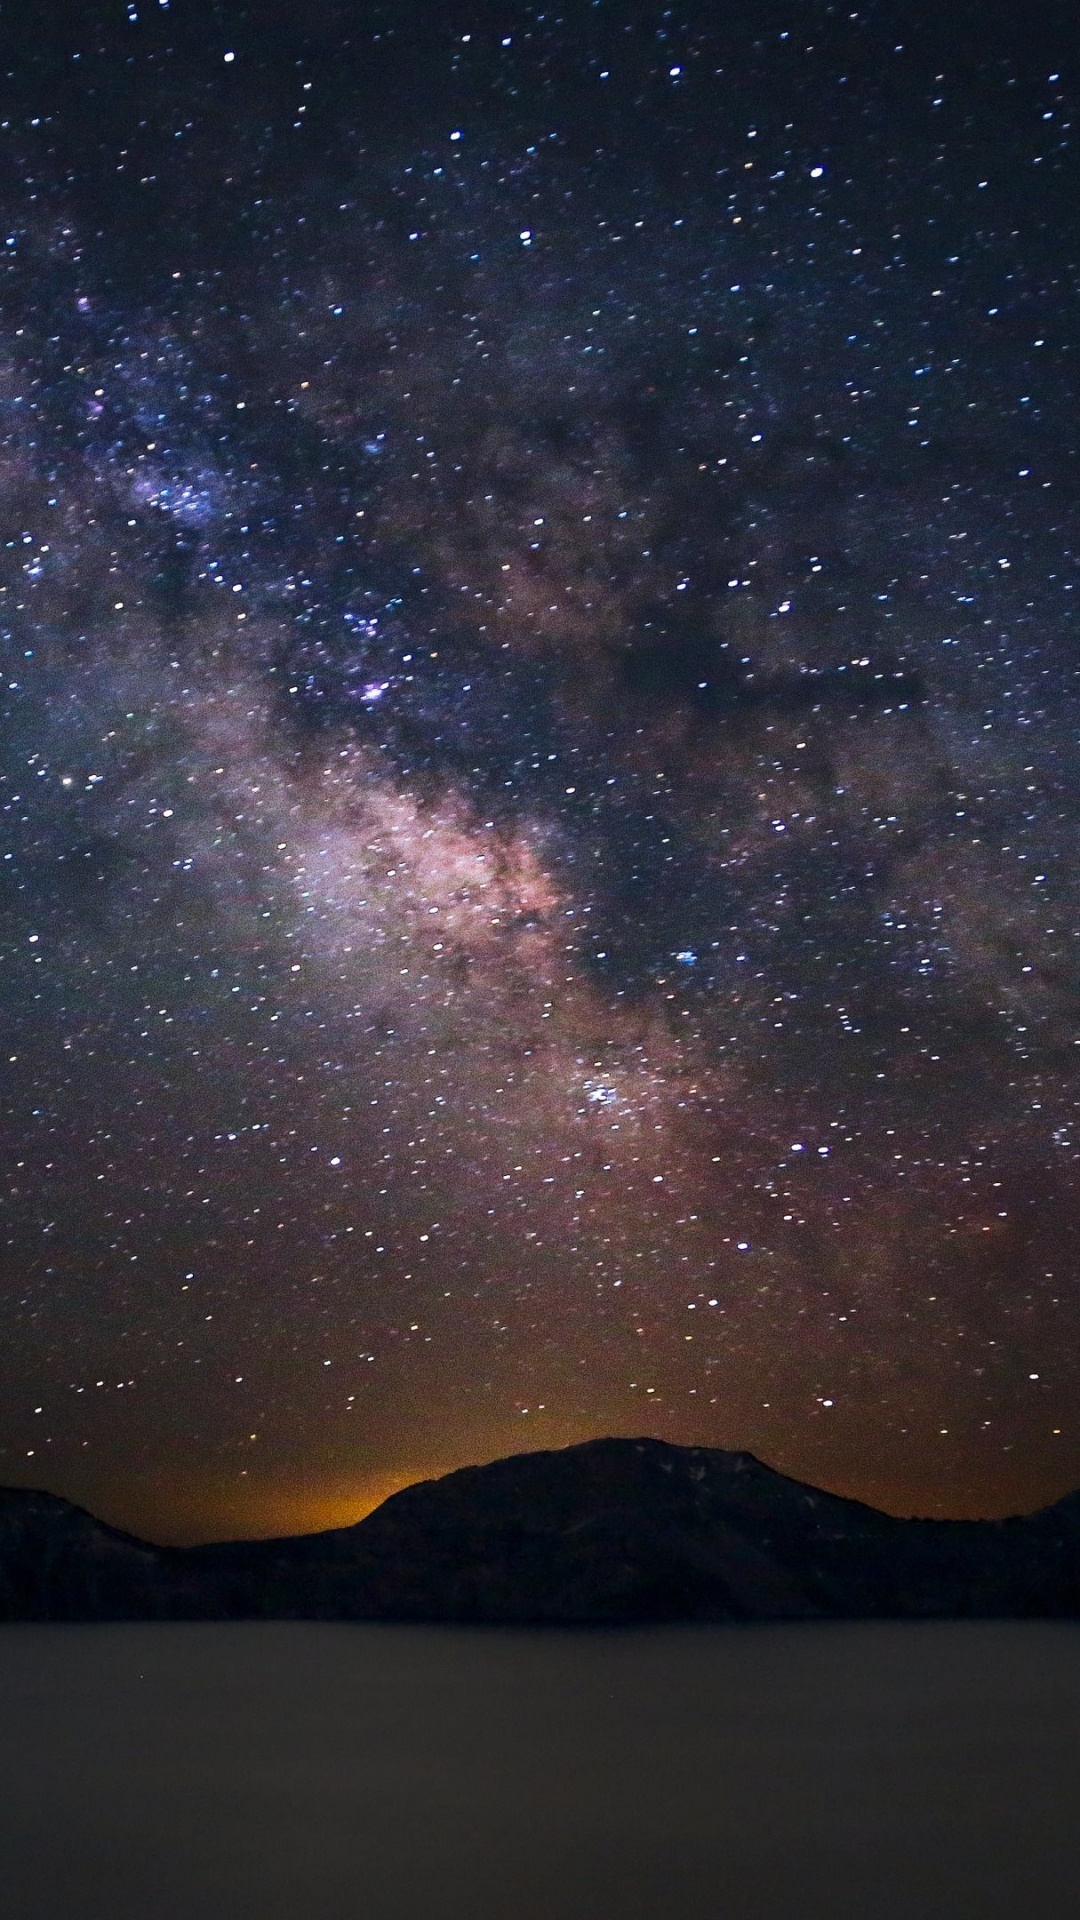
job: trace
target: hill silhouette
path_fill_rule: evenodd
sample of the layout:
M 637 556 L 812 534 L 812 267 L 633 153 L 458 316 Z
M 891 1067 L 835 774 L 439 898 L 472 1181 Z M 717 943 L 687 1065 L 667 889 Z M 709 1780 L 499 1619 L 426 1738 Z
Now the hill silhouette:
M 155 1547 L 105 1525 L 63 1499 L 40 1492 L 0 1489 L 0 1619 L 362 1619 L 495 1623 L 628 1624 L 649 1621 L 1080 1616 L 1080 1492 L 1030 1515 L 995 1521 L 902 1520 L 789 1478 L 744 1452 L 674 1446 L 652 1439 L 605 1439 L 553 1451 L 517 1455 L 405 1488 L 354 1526 L 296 1537 L 185 1548 Z

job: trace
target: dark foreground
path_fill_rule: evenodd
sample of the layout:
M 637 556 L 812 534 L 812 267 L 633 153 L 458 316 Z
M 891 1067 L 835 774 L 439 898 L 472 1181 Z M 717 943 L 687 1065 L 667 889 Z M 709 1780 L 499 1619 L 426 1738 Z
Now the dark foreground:
M 676 1628 L 617 1632 L 517 1632 L 376 1625 L 9 1626 L 0 1630 L 0 1909 L 7 1920 L 439 1920 L 960 1920 L 1076 1920 L 1080 1863 L 1080 1625 L 929 1623 Z

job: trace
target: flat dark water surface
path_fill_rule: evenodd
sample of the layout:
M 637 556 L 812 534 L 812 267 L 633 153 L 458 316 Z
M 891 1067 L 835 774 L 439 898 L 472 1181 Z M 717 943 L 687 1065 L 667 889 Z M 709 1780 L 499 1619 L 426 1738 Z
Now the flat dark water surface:
M 0 1911 L 6 1920 L 819 1920 L 1075 1920 L 1080 1911 L 1080 1624 L 975 1624 L 667 1628 L 628 1632 L 535 1632 L 291 1624 L 0 1628 Z

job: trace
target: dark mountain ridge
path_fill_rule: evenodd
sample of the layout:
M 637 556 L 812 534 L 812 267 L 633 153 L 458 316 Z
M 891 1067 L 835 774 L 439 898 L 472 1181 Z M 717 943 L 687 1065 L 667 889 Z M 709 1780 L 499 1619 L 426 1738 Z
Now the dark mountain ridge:
M 653 1621 L 881 1618 L 1080 1617 L 1080 1492 L 1030 1515 L 995 1521 L 902 1520 L 790 1479 L 743 1452 L 673 1446 L 653 1439 L 608 1439 L 551 1452 L 522 1454 L 405 1488 L 355 1526 L 310 1535 L 182 1549 L 155 1547 L 101 1523 L 77 1507 L 48 1494 L 0 1488 L 0 1619 L 361 1619 L 495 1623 L 629 1624 Z

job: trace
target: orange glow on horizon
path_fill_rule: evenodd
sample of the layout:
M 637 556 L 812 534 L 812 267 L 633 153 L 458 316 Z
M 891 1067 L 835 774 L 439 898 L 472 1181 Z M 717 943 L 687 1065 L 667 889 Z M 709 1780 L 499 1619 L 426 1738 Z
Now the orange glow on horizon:
M 254 1484 L 249 1480 L 224 1482 L 184 1482 L 159 1476 L 118 1492 L 114 1487 L 64 1493 L 102 1520 L 157 1545 L 186 1546 L 218 1541 L 269 1538 L 316 1532 L 355 1525 L 401 1488 L 452 1470 L 449 1464 L 396 1472 L 377 1473 L 342 1482 L 319 1485 Z

